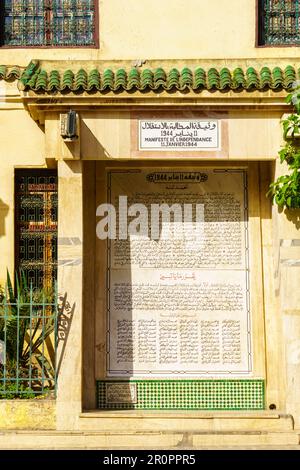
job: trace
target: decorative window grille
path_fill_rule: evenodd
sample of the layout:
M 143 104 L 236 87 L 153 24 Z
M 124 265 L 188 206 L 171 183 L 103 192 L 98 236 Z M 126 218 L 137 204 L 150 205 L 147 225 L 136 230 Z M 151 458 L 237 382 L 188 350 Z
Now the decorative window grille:
M 28 285 L 34 288 L 42 288 L 51 289 L 55 284 L 57 276 L 57 175 L 55 171 L 49 170 L 17 170 L 15 181 L 15 230 L 16 248 L 16 269 L 24 272 Z
M 2 45 L 11 46 L 31 46 L 35 47 L 42 46 L 53 46 L 57 47 L 76 46 L 91 46 L 95 44 L 95 6 L 97 2 L 94 0 L 4 0 L 4 6 L 1 11 L 1 17 Z
M 300 0 L 259 0 L 259 45 L 300 45 Z

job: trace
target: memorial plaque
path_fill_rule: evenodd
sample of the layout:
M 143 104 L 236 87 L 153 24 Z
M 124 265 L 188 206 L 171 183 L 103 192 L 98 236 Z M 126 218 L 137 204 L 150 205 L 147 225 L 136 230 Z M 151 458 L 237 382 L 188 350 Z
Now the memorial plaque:
M 220 150 L 220 125 L 218 120 L 139 120 L 139 150 L 158 150 L 160 151 L 167 150 L 179 151 Z
M 126 171 L 112 171 L 108 173 L 110 202 L 118 208 L 119 196 L 126 194 L 128 207 L 134 204 L 143 204 L 148 210 L 149 236 L 138 236 L 108 241 L 108 332 L 107 370 L 109 376 L 132 377 L 156 377 L 177 378 L 219 375 L 248 375 L 252 369 L 250 318 L 248 218 L 247 195 L 247 173 L 243 170 L 202 170 L 186 169 L 179 171 L 146 169 Z M 194 208 L 198 204 L 204 208 L 204 217 L 200 233 L 186 230 L 183 237 L 176 236 L 178 231 L 183 229 L 186 222 L 179 223 L 174 217 L 168 221 L 160 220 L 160 236 L 156 239 L 151 239 L 151 211 L 154 204 L 179 205 L 190 204 Z M 125 222 L 123 212 L 119 217 L 119 225 L 132 220 L 130 216 Z
M 137 397 L 136 384 L 132 383 L 106 383 L 106 404 L 137 403 Z

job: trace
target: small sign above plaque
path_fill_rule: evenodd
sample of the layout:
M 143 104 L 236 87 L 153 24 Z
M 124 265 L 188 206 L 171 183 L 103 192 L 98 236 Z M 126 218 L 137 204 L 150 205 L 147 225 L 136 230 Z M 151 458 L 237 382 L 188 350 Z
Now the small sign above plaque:
M 220 131 L 220 122 L 217 120 L 139 120 L 139 150 L 176 151 L 202 151 L 200 150 L 213 151 L 220 150 L 220 142 L 221 138 Z
M 106 403 L 109 404 L 134 403 L 137 403 L 137 392 L 135 383 L 130 383 L 116 382 L 114 383 L 106 383 Z

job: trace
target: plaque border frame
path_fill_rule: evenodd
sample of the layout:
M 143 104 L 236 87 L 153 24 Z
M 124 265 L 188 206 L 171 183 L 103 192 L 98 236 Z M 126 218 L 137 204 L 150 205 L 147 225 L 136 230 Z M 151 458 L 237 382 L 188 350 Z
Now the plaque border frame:
M 212 118 L 214 119 L 205 118 L 201 119 L 199 118 L 189 119 L 185 118 L 179 119 L 145 119 L 140 118 L 138 121 L 138 151 L 141 152 L 175 152 L 211 152 L 220 152 L 222 147 L 222 123 L 220 119 Z M 189 147 L 173 147 L 160 148 L 152 147 L 143 148 L 141 145 L 141 122 L 150 122 L 152 121 L 169 122 L 177 122 L 175 121 L 184 122 L 194 122 L 198 121 L 205 122 L 217 122 L 217 147 L 199 147 L 195 148 Z
M 131 160 L 136 159 L 145 158 L 150 160 L 159 159 L 173 159 L 175 160 L 183 158 L 177 150 L 168 149 L 164 150 L 159 149 L 153 150 L 148 149 L 144 150 L 139 150 L 139 120 L 176 120 L 181 121 L 186 119 L 190 121 L 193 120 L 215 120 L 219 121 L 219 127 L 222 138 L 221 144 L 219 150 L 211 149 L 200 149 L 183 151 L 183 155 L 185 159 L 208 161 L 214 160 L 219 161 L 229 160 L 229 115 L 228 111 L 200 111 L 192 110 L 186 111 L 178 110 L 151 111 L 147 110 L 141 111 L 132 111 L 130 114 L 130 150 Z
M 112 404 L 110 405 L 119 404 L 135 404 L 138 402 L 137 395 L 137 386 L 135 382 L 131 381 L 107 381 L 105 382 L 106 396 L 106 404 Z M 131 388 L 132 386 L 134 391 L 134 396 L 132 400 L 128 401 L 109 401 L 107 400 L 107 396 L 108 388 L 113 385 L 127 385 Z
M 244 273 L 246 277 L 246 290 L 245 294 L 246 302 L 247 326 L 247 336 L 248 370 L 242 371 L 193 371 L 185 372 L 187 371 L 175 372 L 178 377 L 174 378 L 174 371 L 157 371 L 153 372 L 148 370 L 139 371 L 136 377 L 132 375 L 137 373 L 137 369 L 127 370 L 110 370 L 109 354 L 110 350 L 110 282 L 111 256 L 111 240 L 107 238 L 106 288 L 106 300 L 107 304 L 106 313 L 106 374 L 107 380 L 112 379 L 120 379 L 129 380 L 130 376 L 134 379 L 143 381 L 152 374 L 153 380 L 194 380 L 197 378 L 204 381 L 206 376 L 212 378 L 206 380 L 213 380 L 213 377 L 223 377 L 215 380 L 226 380 L 224 376 L 228 376 L 228 380 L 244 376 L 249 377 L 253 371 L 253 341 L 251 329 L 251 310 L 250 287 L 250 265 L 249 242 L 249 206 L 248 183 L 248 168 L 239 168 L 213 167 L 213 165 L 207 165 L 208 168 L 201 166 L 201 172 L 208 171 L 218 173 L 241 173 L 243 176 L 244 221 L 245 253 L 245 268 Z M 140 168 L 137 167 L 113 169 L 108 167 L 106 176 L 107 190 L 107 201 L 111 204 L 111 191 L 112 187 L 111 178 L 112 174 L 123 173 L 140 173 L 143 171 L 163 171 L 157 167 L 150 167 L 144 166 Z M 200 171 L 200 170 L 183 167 L 182 172 L 192 171 Z M 175 167 L 178 172 L 180 165 Z M 169 374 L 173 374 L 172 378 Z

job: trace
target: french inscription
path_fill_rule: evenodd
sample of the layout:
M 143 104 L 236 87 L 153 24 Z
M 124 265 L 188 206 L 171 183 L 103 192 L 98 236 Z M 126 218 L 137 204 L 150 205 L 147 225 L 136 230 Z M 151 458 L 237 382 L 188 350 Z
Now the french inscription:
M 198 120 L 141 120 L 139 123 L 139 146 L 140 150 L 177 150 L 181 151 L 188 150 L 215 150 L 219 149 L 220 143 L 220 138 L 219 121 L 213 120 L 202 121 Z

